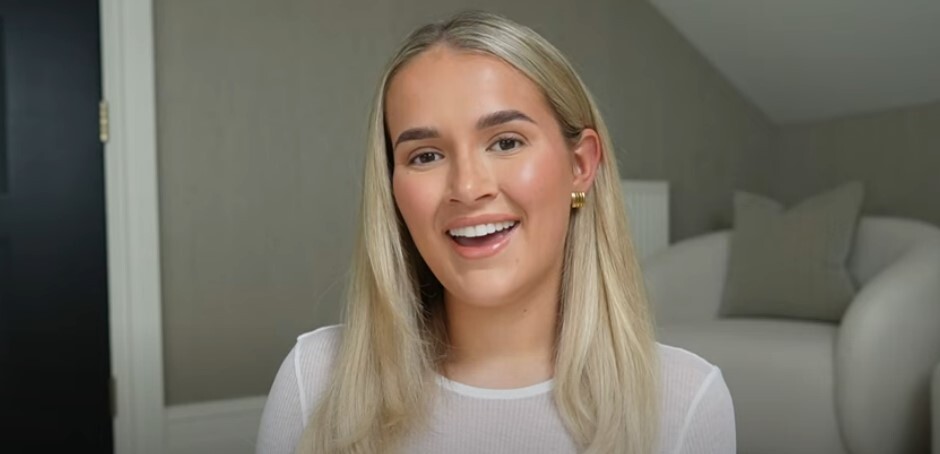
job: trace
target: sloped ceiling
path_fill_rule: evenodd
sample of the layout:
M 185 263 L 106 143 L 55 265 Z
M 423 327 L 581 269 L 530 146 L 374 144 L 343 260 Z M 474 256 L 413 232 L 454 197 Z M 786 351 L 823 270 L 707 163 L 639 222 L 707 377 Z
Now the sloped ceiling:
M 882 110 L 940 100 L 940 0 L 649 0 L 673 25 L 747 97 L 777 123 L 788 124 Z

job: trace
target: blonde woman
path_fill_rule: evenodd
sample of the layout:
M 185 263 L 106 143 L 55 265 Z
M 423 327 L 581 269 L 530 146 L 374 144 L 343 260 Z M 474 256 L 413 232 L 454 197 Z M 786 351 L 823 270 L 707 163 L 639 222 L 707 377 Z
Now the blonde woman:
M 639 271 L 626 226 L 616 162 L 608 132 L 586 88 L 562 54 L 532 30 L 491 13 L 467 12 L 414 31 L 391 61 L 375 98 L 365 168 L 360 225 L 344 323 L 301 335 L 276 376 L 264 413 L 258 440 L 258 453 L 654 453 L 732 453 L 736 449 L 732 402 L 719 369 L 689 352 L 656 344 Z

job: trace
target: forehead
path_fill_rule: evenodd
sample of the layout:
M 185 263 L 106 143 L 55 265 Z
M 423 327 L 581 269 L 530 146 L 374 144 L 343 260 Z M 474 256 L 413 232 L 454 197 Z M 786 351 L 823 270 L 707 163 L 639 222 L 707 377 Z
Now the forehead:
M 498 110 L 516 109 L 523 112 L 542 124 L 550 124 L 538 120 L 552 120 L 553 114 L 539 87 L 513 66 L 491 55 L 454 50 L 445 46 L 437 46 L 418 55 L 402 67 L 389 83 L 385 101 L 386 120 L 391 133 L 410 127 L 421 126 L 439 127 L 473 125 L 479 117 Z

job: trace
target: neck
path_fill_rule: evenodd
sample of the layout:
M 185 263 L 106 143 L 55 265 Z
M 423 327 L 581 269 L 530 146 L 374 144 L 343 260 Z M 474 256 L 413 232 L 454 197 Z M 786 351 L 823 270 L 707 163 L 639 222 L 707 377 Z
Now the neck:
M 497 388 L 526 386 L 552 378 L 560 295 L 560 269 L 553 279 L 545 279 L 536 287 L 520 296 L 497 304 L 492 302 L 471 303 L 445 291 L 444 301 L 451 352 L 445 364 L 445 374 L 450 378 L 469 385 Z

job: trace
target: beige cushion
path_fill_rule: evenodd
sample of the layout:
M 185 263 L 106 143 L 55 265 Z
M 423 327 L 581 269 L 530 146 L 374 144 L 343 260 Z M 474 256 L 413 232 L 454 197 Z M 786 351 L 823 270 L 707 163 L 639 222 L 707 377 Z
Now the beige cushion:
M 734 220 L 727 274 L 720 313 L 724 316 L 758 316 L 781 317 L 838 322 L 855 294 L 856 286 L 847 268 L 847 262 L 853 242 L 863 197 L 863 186 L 855 181 L 806 200 L 787 210 L 777 202 L 757 195 L 741 192 L 734 194 Z

